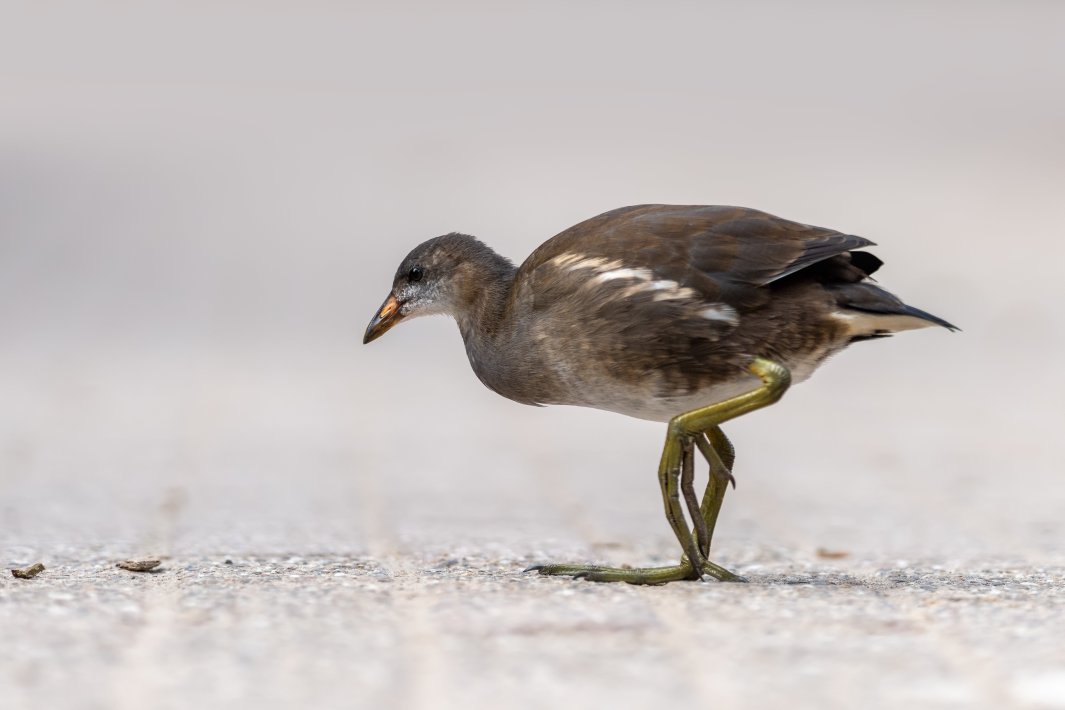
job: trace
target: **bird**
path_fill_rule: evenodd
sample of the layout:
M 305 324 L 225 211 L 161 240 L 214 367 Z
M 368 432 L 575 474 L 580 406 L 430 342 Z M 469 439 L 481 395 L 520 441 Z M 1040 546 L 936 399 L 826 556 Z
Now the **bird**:
M 491 390 L 520 404 L 583 406 L 666 424 L 666 438 L 657 470 L 666 517 L 682 552 L 678 564 L 661 567 L 611 567 L 587 564 L 541 564 L 526 571 L 595 581 L 655 585 L 684 580 L 747 581 L 710 560 L 712 537 L 727 486 L 733 484 L 734 449 L 721 424 L 779 401 L 791 385 L 807 379 L 826 360 L 852 343 L 883 338 L 898 332 L 932 326 L 958 330 L 953 324 L 905 303 L 870 279 L 883 262 L 865 249 L 876 245 L 866 238 L 784 219 L 755 209 L 729 206 L 645 204 L 618 208 L 580 222 L 545 241 L 518 267 L 473 236 L 452 232 L 423 242 L 401 260 L 389 293 L 365 330 L 364 344 L 375 340 L 401 321 L 429 314 L 447 314 L 456 320 L 473 373 Z M 693 484 L 695 451 L 709 463 L 709 481 L 700 501 Z

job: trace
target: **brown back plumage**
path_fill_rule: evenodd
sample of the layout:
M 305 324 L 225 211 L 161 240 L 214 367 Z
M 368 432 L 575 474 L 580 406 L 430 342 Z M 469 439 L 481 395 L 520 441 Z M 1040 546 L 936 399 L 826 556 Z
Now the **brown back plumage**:
M 873 245 L 869 239 L 786 220 L 754 209 L 722 206 L 640 205 L 617 209 L 577 224 L 544 243 L 521 265 L 520 272 L 531 273 L 553 257 L 566 252 L 579 252 L 588 256 L 623 257 L 627 266 L 653 268 L 657 274 L 694 289 L 711 299 L 731 295 L 762 300 L 752 292 L 752 287 L 764 286 L 838 254 Z

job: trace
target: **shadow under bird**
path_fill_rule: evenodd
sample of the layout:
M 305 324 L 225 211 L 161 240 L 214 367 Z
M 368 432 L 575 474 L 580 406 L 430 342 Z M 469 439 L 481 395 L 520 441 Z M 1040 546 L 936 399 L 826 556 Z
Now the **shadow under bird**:
M 549 564 L 531 568 L 544 575 L 567 575 L 595 581 L 654 584 L 709 576 L 726 582 L 744 580 L 709 560 L 712 536 L 734 462 L 734 449 L 720 428 L 723 423 L 778 401 L 791 384 L 805 379 L 830 356 L 855 342 L 934 325 L 956 330 L 949 322 L 910 306 L 868 279 L 883 263 L 863 248 L 875 245 L 864 238 L 782 219 L 753 209 L 721 206 L 640 205 L 617 209 L 581 222 L 543 243 L 518 267 L 470 235 L 454 233 L 431 239 L 416 247 L 398 267 L 389 296 L 368 325 L 364 340 L 367 344 L 407 317 L 446 313 L 457 321 L 473 371 L 488 388 L 518 403 L 586 406 L 669 424 L 658 472 L 666 516 L 683 552 L 678 565 L 652 568 L 615 568 L 589 565 Z M 696 450 L 709 462 L 710 480 L 700 501 L 692 484 Z

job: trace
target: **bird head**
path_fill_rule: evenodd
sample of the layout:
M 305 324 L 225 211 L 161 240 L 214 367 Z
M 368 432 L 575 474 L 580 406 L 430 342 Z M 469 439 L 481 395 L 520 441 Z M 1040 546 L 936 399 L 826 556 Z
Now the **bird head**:
M 368 343 L 376 339 L 403 320 L 423 315 L 444 314 L 455 316 L 461 314 L 477 297 L 484 262 L 502 258 L 472 236 L 452 233 L 425 241 L 411 251 L 401 262 L 394 277 L 391 291 L 368 325 L 363 342 Z

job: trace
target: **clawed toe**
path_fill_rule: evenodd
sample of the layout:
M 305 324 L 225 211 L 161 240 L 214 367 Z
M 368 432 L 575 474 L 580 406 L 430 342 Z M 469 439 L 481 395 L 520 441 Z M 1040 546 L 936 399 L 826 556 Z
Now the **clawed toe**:
M 705 561 L 702 567 L 702 574 L 721 582 L 749 583 L 748 579 L 740 575 L 734 573 L 715 563 L 709 561 Z

